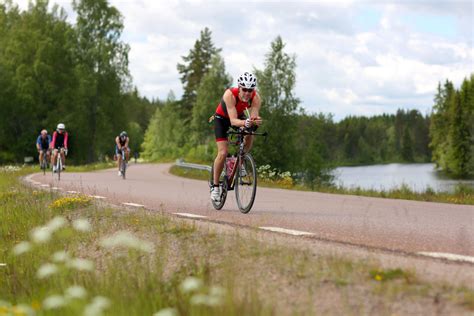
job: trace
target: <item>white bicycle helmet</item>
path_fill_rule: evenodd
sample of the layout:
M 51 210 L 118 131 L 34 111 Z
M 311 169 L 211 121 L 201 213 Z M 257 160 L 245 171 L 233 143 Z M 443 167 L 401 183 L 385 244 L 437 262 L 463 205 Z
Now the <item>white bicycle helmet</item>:
M 65 125 L 63 123 L 59 123 L 57 126 L 57 129 L 60 130 L 64 130 L 65 129 Z
M 257 79 L 252 73 L 248 72 L 245 72 L 241 75 L 240 75 L 237 81 L 239 87 L 250 89 L 252 89 L 256 88 L 257 83 Z

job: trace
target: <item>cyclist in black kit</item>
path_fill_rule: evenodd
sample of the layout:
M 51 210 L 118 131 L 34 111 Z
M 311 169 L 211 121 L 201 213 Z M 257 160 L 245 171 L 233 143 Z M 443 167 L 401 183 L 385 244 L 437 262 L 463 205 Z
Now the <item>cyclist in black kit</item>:
M 117 136 L 115 140 L 116 144 L 115 149 L 115 153 L 117 160 L 118 164 L 118 176 L 121 176 L 120 165 L 121 165 L 122 155 L 120 151 L 123 150 L 125 151 L 126 162 L 130 161 L 129 160 L 130 149 L 129 148 L 129 138 L 126 132 L 122 131 L 119 136 Z

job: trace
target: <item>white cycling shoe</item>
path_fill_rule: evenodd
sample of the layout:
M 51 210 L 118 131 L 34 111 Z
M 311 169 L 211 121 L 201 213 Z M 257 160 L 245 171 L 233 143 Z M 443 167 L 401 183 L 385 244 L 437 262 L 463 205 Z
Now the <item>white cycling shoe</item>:
M 220 192 L 220 188 L 218 185 L 217 187 L 213 186 L 211 189 L 211 200 L 213 200 L 215 202 L 219 202 L 220 200 L 221 195 Z
M 118 171 L 118 175 L 119 177 L 123 175 L 122 174 L 121 171 Z

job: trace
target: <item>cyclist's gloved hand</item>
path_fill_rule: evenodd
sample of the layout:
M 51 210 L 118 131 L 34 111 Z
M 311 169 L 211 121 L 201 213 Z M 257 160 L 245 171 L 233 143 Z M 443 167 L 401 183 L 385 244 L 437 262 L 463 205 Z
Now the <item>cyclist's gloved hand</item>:
M 245 121 L 244 127 L 245 126 L 247 128 L 249 128 L 253 126 L 253 123 L 251 119 L 249 118 L 248 117 Z

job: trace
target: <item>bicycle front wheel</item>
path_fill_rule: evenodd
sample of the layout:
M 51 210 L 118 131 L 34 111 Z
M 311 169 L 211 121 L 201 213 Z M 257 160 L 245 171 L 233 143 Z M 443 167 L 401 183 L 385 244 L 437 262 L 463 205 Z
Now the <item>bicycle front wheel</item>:
M 219 184 L 221 191 L 221 196 L 219 201 L 217 201 L 211 200 L 213 207 L 217 210 L 221 210 L 224 205 L 226 200 L 227 194 L 227 178 L 225 175 L 225 169 L 226 167 L 224 165 L 224 170 L 222 171 L 220 176 L 219 179 Z M 214 163 L 211 169 L 209 183 L 210 188 L 213 186 L 214 182 L 213 178 L 214 172 Z
M 235 190 L 237 203 L 239 208 L 242 213 L 248 213 L 251 209 L 255 200 L 257 183 L 257 177 L 256 166 L 253 157 L 248 153 L 242 157 L 238 167 L 236 178 L 237 178 Z
M 121 171 L 122 177 L 125 181 L 126 177 L 126 162 L 122 159 L 121 167 Z

